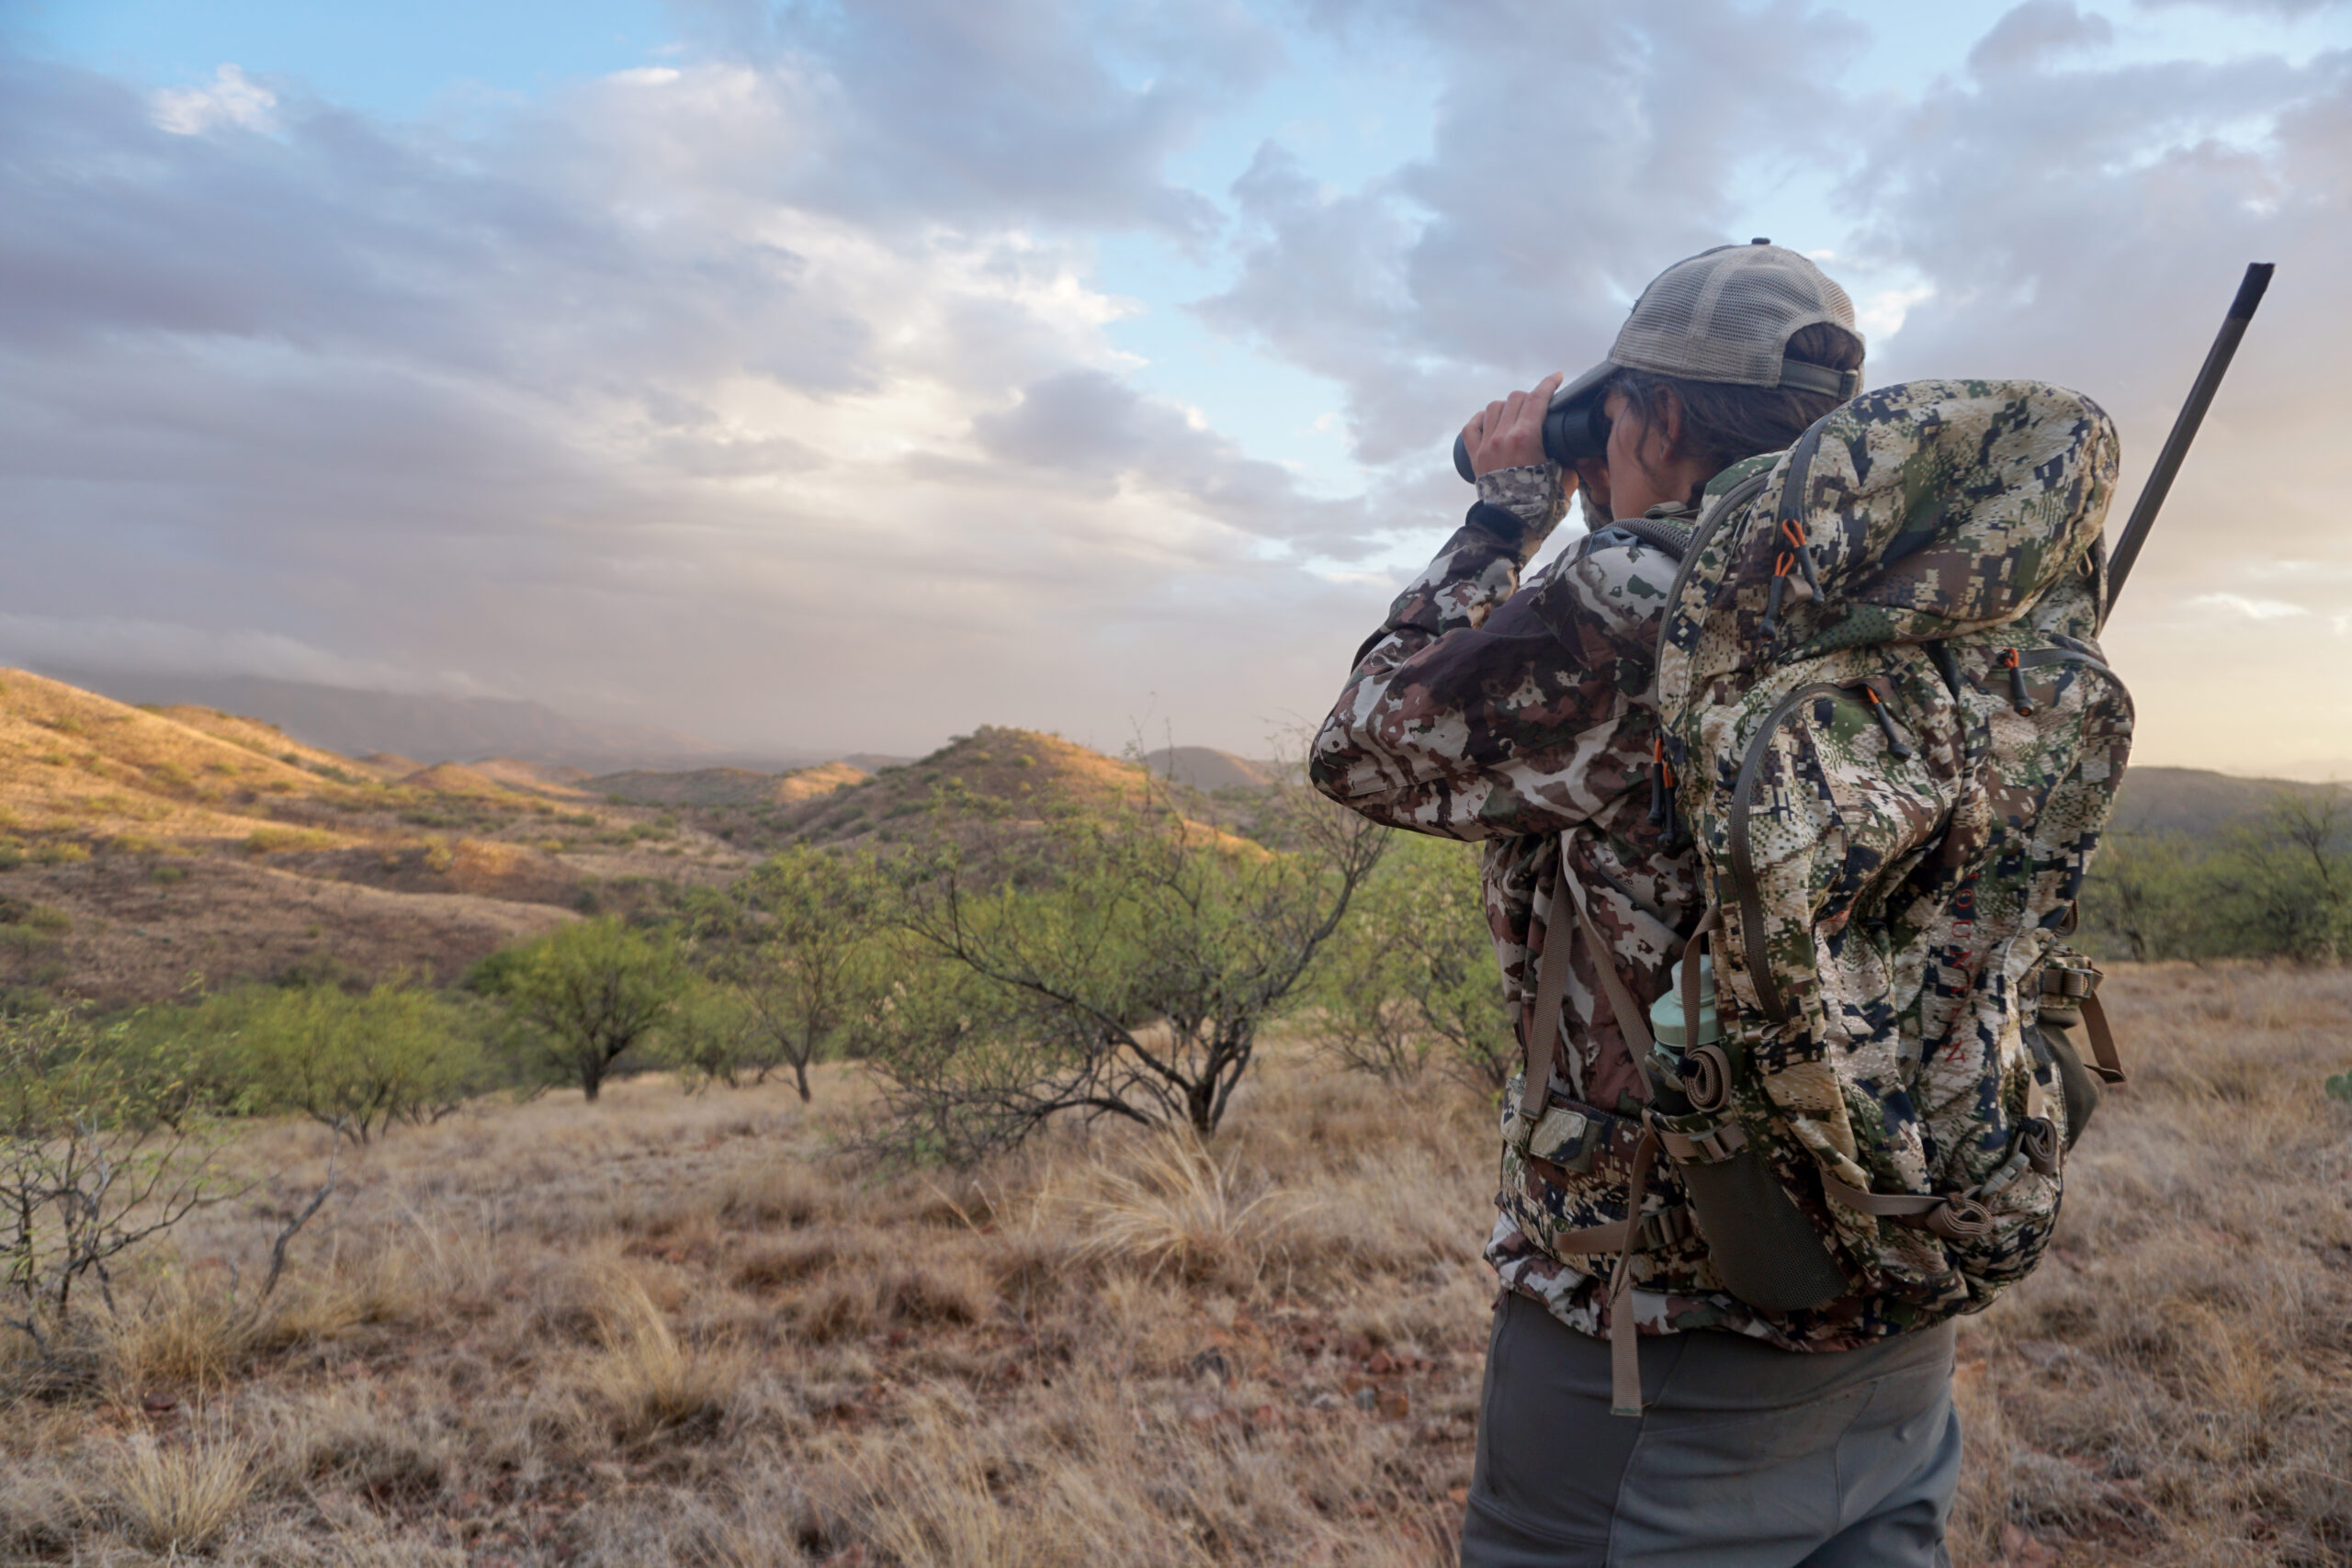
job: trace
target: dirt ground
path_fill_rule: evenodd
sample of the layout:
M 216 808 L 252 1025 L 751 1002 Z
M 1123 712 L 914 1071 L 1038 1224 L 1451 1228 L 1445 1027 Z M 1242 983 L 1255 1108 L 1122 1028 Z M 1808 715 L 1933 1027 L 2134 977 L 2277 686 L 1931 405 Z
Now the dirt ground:
M 807 1111 L 780 1085 L 687 1096 L 663 1078 L 474 1111 L 343 1156 L 337 1195 L 295 1245 L 289 1281 L 264 1310 L 250 1308 L 269 1238 L 325 1171 L 324 1133 L 293 1123 L 255 1129 L 235 1155 L 266 1186 L 191 1223 L 127 1285 L 85 1383 L 0 1411 L 0 1562 L 430 1564 L 1417 1564 L 1450 1563 L 1469 1464 L 1491 1286 L 1480 1263 L 1495 1155 L 1487 1110 L 1442 1083 L 1406 1095 L 1323 1068 L 1295 1041 L 1280 1043 L 1211 1148 L 1137 1135 L 1057 1138 L 967 1179 L 878 1173 L 835 1151 L 854 1129 L 863 1094 L 851 1069 L 828 1067 Z M 2058 1247 L 2037 1275 L 1963 1329 L 1958 1384 L 1970 1445 L 1953 1543 L 1961 1564 L 2338 1564 L 2352 1559 L 2352 1110 L 2322 1095 L 2321 1077 L 2352 1066 L 2352 975 L 2158 967 L 2111 982 L 2135 1083 L 2111 1095 L 2075 1156 Z

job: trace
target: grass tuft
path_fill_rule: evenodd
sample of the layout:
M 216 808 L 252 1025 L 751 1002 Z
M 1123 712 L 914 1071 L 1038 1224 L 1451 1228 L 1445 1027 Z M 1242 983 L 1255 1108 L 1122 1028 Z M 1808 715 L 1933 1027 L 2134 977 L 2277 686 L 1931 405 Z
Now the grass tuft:
M 132 1435 L 103 1465 L 106 1493 L 119 1522 L 141 1544 L 153 1552 L 175 1553 L 206 1551 L 221 1540 L 251 1497 L 257 1482 L 254 1449 L 237 1438 L 196 1438 L 168 1447 L 144 1433 Z

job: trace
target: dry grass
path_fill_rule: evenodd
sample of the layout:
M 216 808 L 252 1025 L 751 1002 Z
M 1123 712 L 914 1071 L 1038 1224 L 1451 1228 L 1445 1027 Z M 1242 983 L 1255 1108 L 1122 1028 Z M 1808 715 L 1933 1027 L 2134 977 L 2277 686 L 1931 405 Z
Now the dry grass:
M 400 1132 L 345 1163 L 352 1195 L 322 1213 L 268 1313 L 239 1315 L 222 1305 L 233 1264 L 248 1281 L 272 1228 L 263 1213 L 218 1213 L 181 1240 L 178 1264 L 129 1282 L 104 1346 L 110 1373 L 77 1395 L 0 1411 L 0 1562 L 146 1562 L 202 1549 L 221 1563 L 1136 1565 L 1449 1563 L 1468 1468 L 1490 1288 L 1477 1260 L 1492 1180 L 1489 1117 L 1447 1089 L 1406 1103 L 1280 1047 L 1216 1141 L 1069 1134 L 967 1178 L 877 1176 L 824 1153 L 859 1111 L 855 1079 L 831 1068 L 810 1113 L 782 1087 L 686 1097 L 659 1079 L 616 1085 L 595 1108 L 564 1095 Z M 2352 976 L 2165 968 L 2123 975 L 2114 990 L 2139 1078 L 2110 1099 L 2082 1151 L 2056 1256 L 2028 1285 L 1963 1331 L 1961 1386 L 1971 1447 L 1954 1545 L 1962 1564 L 2324 1564 L 2352 1551 L 2351 1113 L 2319 1095 L 2320 1077 L 2352 1065 Z M 242 1156 L 299 1190 L 321 1150 L 315 1129 L 260 1128 Z
M 146 1433 L 133 1435 L 100 1464 L 109 1507 L 131 1540 L 155 1552 L 205 1551 L 234 1525 L 255 1487 L 254 1453 L 249 1445 L 237 1438 L 198 1438 L 167 1446 Z

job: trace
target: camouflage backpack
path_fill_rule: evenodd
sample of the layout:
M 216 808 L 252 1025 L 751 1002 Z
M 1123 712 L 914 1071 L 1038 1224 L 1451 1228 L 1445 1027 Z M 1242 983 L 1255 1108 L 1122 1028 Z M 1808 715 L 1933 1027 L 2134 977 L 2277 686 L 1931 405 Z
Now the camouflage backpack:
M 2098 1095 L 2072 1032 L 2086 1023 L 2100 1077 L 2121 1080 L 2087 962 L 2061 945 L 2128 754 L 2132 707 L 2095 642 L 2106 587 L 2099 532 L 2115 480 L 2118 440 L 2106 413 L 2077 393 L 2028 382 L 1919 381 L 1867 393 L 1824 416 L 1787 453 L 1758 457 L 1719 478 L 1687 542 L 1661 625 L 1657 694 L 1662 733 L 1655 807 L 1689 825 L 1711 904 L 1681 963 L 1682 1017 L 1698 1021 L 1705 943 L 1716 944 L 1718 1043 L 1653 1044 L 1646 1016 L 1606 964 L 1600 978 L 1629 1040 L 1657 1069 L 1628 1213 L 1638 1217 L 1655 1157 L 1671 1161 L 1722 1287 L 1796 1327 L 1821 1314 L 1851 1319 L 1857 1299 L 1885 1331 L 1920 1327 L 1982 1306 L 2036 1264 L 2056 1220 L 2064 1156 Z M 1631 1331 L 1616 1334 L 1620 1407 L 1640 1407 Z M 1619 1224 L 1560 1238 L 1565 1252 L 1623 1247 Z M 1643 1270 L 1621 1252 L 1613 1292 Z

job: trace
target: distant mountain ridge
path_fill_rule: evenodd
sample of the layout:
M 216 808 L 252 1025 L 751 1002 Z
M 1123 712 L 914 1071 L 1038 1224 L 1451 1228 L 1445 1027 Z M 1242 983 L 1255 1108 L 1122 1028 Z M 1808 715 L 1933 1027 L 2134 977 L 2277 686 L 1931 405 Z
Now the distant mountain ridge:
M 109 672 L 43 669 L 53 679 L 127 703 L 200 705 L 266 720 L 296 739 L 352 758 L 385 751 L 430 762 L 499 758 L 547 767 L 574 767 L 592 774 L 636 770 L 743 766 L 772 773 L 827 760 L 819 752 L 744 753 L 720 748 L 690 735 L 654 727 L 580 720 L 534 701 L 401 694 L 251 676 Z
M 2283 797 L 2318 798 L 2341 790 L 2343 785 L 2233 776 L 2209 770 L 2149 765 L 2128 768 L 2118 794 L 2112 826 L 2125 831 L 2184 834 L 2200 838 L 2220 833 L 2237 824 L 2258 819 L 2274 800 Z
M 1145 753 L 1141 761 L 1152 773 L 1188 787 L 1208 791 L 1228 788 L 1257 790 L 1272 787 L 1280 778 L 1276 763 L 1248 759 L 1217 749 L 1202 746 L 1169 746 Z

